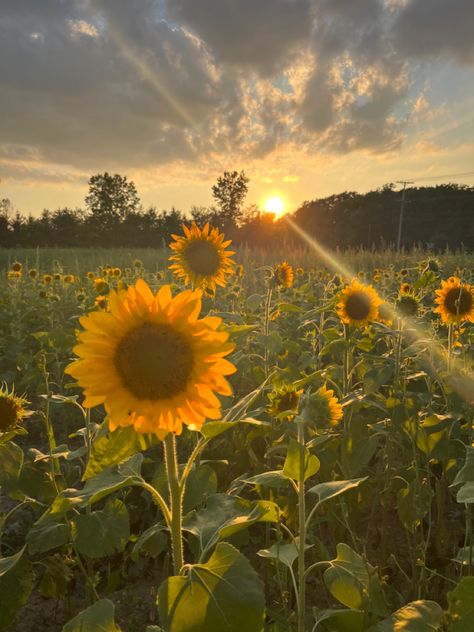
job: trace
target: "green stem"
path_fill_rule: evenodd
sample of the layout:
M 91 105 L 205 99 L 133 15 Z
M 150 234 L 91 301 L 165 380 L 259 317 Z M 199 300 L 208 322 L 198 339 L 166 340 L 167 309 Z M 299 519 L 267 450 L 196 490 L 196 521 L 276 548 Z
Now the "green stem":
M 175 435 L 169 432 L 163 441 L 165 461 L 170 499 L 171 521 L 170 526 L 174 571 L 175 575 L 179 575 L 184 564 L 183 555 L 182 526 L 182 502 L 183 498 L 179 478 Z
M 343 360 L 343 395 L 345 396 L 348 394 L 350 386 L 349 383 L 350 365 L 349 352 L 349 343 L 348 345 L 349 338 L 348 331 L 348 327 L 345 323 L 343 326 L 344 343 Z
M 452 360 L 453 336 L 453 328 L 452 324 L 449 324 L 448 329 L 448 340 L 447 361 L 447 368 L 448 374 L 451 370 Z
M 305 552 L 306 530 L 305 484 L 304 486 L 305 474 L 305 451 L 304 428 L 304 421 L 298 422 L 298 440 L 300 447 L 300 457 L 298 487 L 299 536 L 298 545 L 298 593 L 299 597 L 298 608 L 298 632 L 305 632 Z
M 269 368 L 268 365 L 268 342 L 267 338 L 269 334 L 269 328 L 270 312 L 272 293 L 272 289 L 270 284 L 268 288 L 265 304 L 264 321 L 264 330 L 265 344 L 264 355 L 265 367 L 264 365 L 265 373 L 265 377 L 268 377 Z

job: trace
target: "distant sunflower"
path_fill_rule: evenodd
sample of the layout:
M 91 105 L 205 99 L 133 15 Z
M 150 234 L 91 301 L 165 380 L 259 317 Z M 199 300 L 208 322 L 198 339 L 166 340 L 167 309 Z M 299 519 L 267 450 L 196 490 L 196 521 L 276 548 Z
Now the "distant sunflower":
M 270 404 L 268 410 L 268 411 L 272 416 L 289 421 L 293 419 L 298 409 L 299 401 L 304 389 L 296 389 L 292 384 L 288 384 L 277 388 L 269 395 Z
M 282 263 L 275 266 L 273 273 L 273 279 L 274 283 L 277 287 L 284 288 L 289 288 L 293 285 L 294 279 L 294 275 L 293 268 L 285 260 Z
M 25 406 L 28 404 L 27 400 L 14 394 L 14 388 L 10 392 L 6 385 L 0 385 L 0 432 L 4 432 L 21 423 L 24 417 L 31 415 L 31 411 L 26 410 Z
M 168 432 L 181 433 L 183 423 L 194 429 L 200 429 L 206 418 L 219 420 L 221 403 L 213 392 L 229 396 L 232 391 L 225 377 L 235 372 L 235 367 L 224 358 L 235 346 L 228 341 L 228 333 L 218 330 L 222 321 L 217 317 L 198 318 L 201 307 L 201 291 L 185 291 L 172 298 L 170 285 L 163 285 L 155 296 L 142 279 L 125 291 L 111 292 L 109 296 L 109 312 L 94 312 L 79 319 L 85 330 L 78 334 L 79 343 L 73 350 L 80 357 L 66 368 L 66 372 L 77 379 L 85 394 L 84 406 L 89 407 L 104 404 L 109 420 L 110 429 L 133 425 L 138 433 L 155 433 L 161 440 Z
M 333 389 L 327 389 L 326 385 L 324 385 L 309 396 L 302 412 L 302 415 L 306 422 L 311 423 L 316 426 L 325 426 L 327 425 L 336 426 L 343 416 L 343 409 L 337 397 L 335 397 Z
M 351 324 L 362 327 L 366 325 L 377 318 L 378 308 L 382 302 L 374 288 L 370 284 L 369 286 L 361 284 L 356 278 L 351 283 L 351 284 L 345 287 L 340 294 L 340 300 L 337 305 L 337 312 L 341 320 L 345 324 Z
M 12 264 L 11 269 L 16 272 L 21 272 L 23 267 L 22 263 L 17 261 L 16 261 Z
M 208 223 L 201 229 L 193 222 L 190 228 L 183 225 L 184 236 L 172 235 L 174 242 L 169 245 L 174 252 L 169 260 L 177 262 L 168 267 L 179 277 L 184 279 L 186 284 L 192 283 L 195 288 L 208 289 L 214 292 L 217 285 L 223 287 L 227 284 L 227 279 L 233 272 L 234 262 L 231 257 L 234 253 L 225 249 L 230 245 L 231 240 L 224 241 L 224 235 L 216 228 L 211 229 Z
M 451 277 L 446 281 L 442 281 L 440 289 L 436 290 L 437 297 L 434 302 L 439 305 L 434 311 L 440 314 L 442 321 L 446 324 L 457 324 L 466 321 L 474 322 L 474 288 L 470 285 L 462 282 L 459 277 Z

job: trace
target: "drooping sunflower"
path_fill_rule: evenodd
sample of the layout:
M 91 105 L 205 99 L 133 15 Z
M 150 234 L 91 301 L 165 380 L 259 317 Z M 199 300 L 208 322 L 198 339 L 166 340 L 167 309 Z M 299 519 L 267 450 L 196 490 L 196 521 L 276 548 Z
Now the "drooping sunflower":
M 460 278 L 452 276 L 446 281 L 441 281 L 441 288 L 435 291 L 437 297 L 434 302 L 438 305 L 433 312 L 439 313 L 444 324 L 458 324 L 464 321 L 474 322 L 474 288 L 469 284 L 462 282 Z
M 382 302 L 375 289 L 370 285 L 364 285 L 354 278 L 350 285 L 346 286 L 340 294 L 340 299 L 336 308 L 341 321 L 345 324 L 350 324 L 362 327 L 366 325 L 377 318 L 378 308 Z
M 206 418 L 219 420 L 221 403 L 215 394 L 230 395 L 232 391 L 225 377 L 235 372 L 235 367 L 225 358 L 235 347 L 228 340 L 228 333 L 218 330 L 222 321 L 217 317 L 198 318 L 201 307 L 201 291 L 184 291 L 172 298 L 170 286 L 164 285 L 155 296 L 147 284 L 141 279 L 126 290 L 109 293 L 109 312 L 94 312 L 79 319 L 85 330 L 78 334 L 79 343 L 73 350 L 80 357 L 66 368 L 66 372 L 77 379 L 85 394 L 84 406 L 89 407 L 104 404 L 109 420 L 110 429 L 132 425 L 138 433 L 155 433 L 161 440 L 168 432 L 181 433 L 183 423 L 194 429 L 200 429 Z
M 294 274 L 292 266 L 285 261 L 280 264 L 276 265 L 273 271 L 273 281 L 276 286 L 282 289 L 286 288 L 290 288 L 293 284 L 294 280 Z
M 228 277 L 233 274 L 235 262 L 230 257 L 236 253 L 225 249 L 230 245 L 231 240 L 224 241 L 224 234 L 219 232 L 218 228 L 210 228 L 208 223 L 201 229 L 193 222 L 190 228 L 183 225 L 184 236 L 172 235 L 174 240 L 169 247 L 175 252 L 168 260 L 177 262 L 168 267 L 179 277 L 183 278 L 186 284 L 193 284 L 194 288 L 209 289 L 214 292 L 217 285 L 222 287 L 226 285 Z
M 21 423 L 24 417 L 28 416 L 32 413 L 24 408 L 28 403 L 26 399 L 15 394 L 14 389 L 9 391 L 6 385 L 2 384 L 0 387 L 0 432 L 4 432 Z
M 273 416 L 286 421 L 290 421 L 294 418 L 298 409 L 299 401 L 304 389 L 296 389 L 292 384 L 287 384 L 276 388 L 269 395 L 270 405 L 269 403 L 268 412 Z
M 328 425 L 333 426 L 337 425 L 343 416 L 343 408 L 338 399 L 334 394 L 334 389 L 327 389 L 326 385 L 321 386 L 315 393 L 311 393 L 305 404 L 302 415 L 306 422 L 314 425 L 317 427 L 323 427 Z

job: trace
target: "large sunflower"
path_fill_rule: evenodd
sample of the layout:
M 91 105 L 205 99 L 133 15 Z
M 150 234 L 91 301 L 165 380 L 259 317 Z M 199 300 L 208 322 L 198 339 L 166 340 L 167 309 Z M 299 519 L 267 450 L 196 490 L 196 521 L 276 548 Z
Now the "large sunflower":
M 32 413 L 24 408 L 28 403 L 26 399 L 15 394 L 14 389 L 9 391 L 6 385 L 2 384 L 0 387 L 0 433 L 5 432 L 16 425 L 21 423 L 24 417 L 31 415 Z
M 231 257 L 235 253 L 225 249 L 230 245 L 231 240 L 224 241 L 224 234 L 219 232 L 218 228 L 210 228 L 208 223 L 201 229 L 193 222 L 190 228 L 183 225 L 184 236 L 172 235 L 174 241 L 169 245 L 174 252 L 169 261 L 176 261 L 170 268 L 179 277 L 184 278 L 186 284 L 192 283 L 195 288 L 208 288 L 214 292 L 217 285 L 224 287 L 227 282 L 227 277 L 233 273 L 234 262 Z
M 457 324 L 464 321 L 474 322 L 474 288 L 470 285 L 462 282 L 460 278 L 452 276 L 446 281 L 441 281 L 441 288 L 436 291 L 437 298 L 434 301 L 439 305 L 434 311 L 440 314 L 442 321 L 446 324 Z
M 306 402 L 302 415 L 306 422 L 316 425 L 318 427 L 323 427 L 328 425 L 333 426 L 337 425 L 343 416 L 343 408 L 338 399 L 334 394 L 334 389 L 327 389 L 326 385 L 324 385 L 310 395 Z
M 273 273 L 273 280 L 276 286 L 283 289 L 285 288 L 289 288 L 293 285 L 294 279 L 294 275 L 293 268 L 285 260 L 281 264 L 277 264 L 274 268 Z
M 218 331 L 222 320 L 217 317 L 198 318 L 201 307 L 201 291 L 185 291 L 172 298 L 170 286 L 164 285 L 155 296 L 144 280 L 140 280 L 126 290 L 109 292 L 109 312 L 94 312 L 79 319 L 85 331 L 78 333 L 79 344 L 73 350 L 80 357 L 67 367 L 66 372 L 75 377 L 84 391 L 86 408 L 104 404 L 109 420 L 110 429 L 132 425 L 137 432 L 154 433 L 161 439 L 170 431 L 180 435 L 183 423 L 194 429 L 200 429 L 206 418 L 220 419 L 220 401 L 213 392 L 229 396 L 232 391 L 224 376 L 234 373 L 236 368 L 224 358 L 235 346 L 228 341 L 228 332 Z
M 378 308 L 382 302 L 375 289 L 370 285 L 363 285 L 355 278 L 351 283 L 342 290 L 340 294 L 340 300 L 337 305 L 337 312 L 341 320 L 345 324 L 351 324 L 362 327 L 366 325 L 377 318 Z

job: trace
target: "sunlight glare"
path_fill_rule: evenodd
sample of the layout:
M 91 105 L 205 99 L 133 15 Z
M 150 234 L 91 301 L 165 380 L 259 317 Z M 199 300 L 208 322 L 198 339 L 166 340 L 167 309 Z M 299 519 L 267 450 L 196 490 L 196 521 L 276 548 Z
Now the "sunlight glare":
M 265 200 L 264 204 L 264 208 L 266 212 L 274 214 L 276 218 L 281 217 L 285 212 L 285 204 L 283 199 L 279 196 L 271 196 Z

